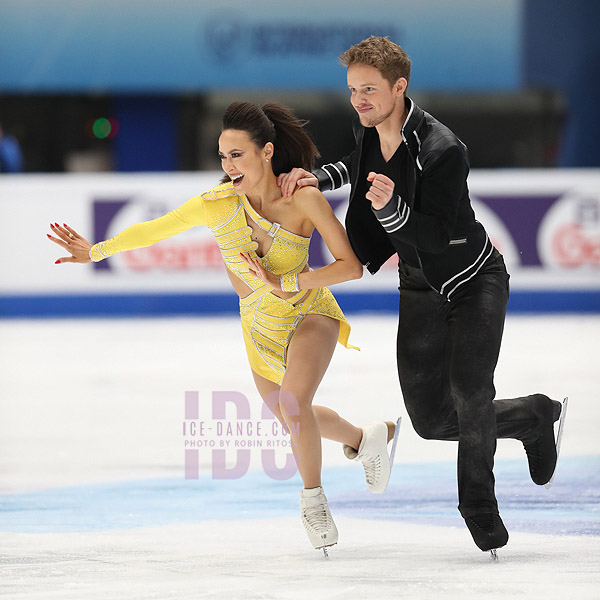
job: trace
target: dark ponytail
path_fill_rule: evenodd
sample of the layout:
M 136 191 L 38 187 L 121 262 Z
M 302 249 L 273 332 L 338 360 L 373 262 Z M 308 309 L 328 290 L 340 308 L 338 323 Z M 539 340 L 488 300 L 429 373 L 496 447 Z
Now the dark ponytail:
M 305 129 L 307 122 L 298 119 L 291 109 L 283 105 L 274 103 L 268 103 L 260 107 L 248 102 L 233 102 L 225 111 L 222 122 L 222 130 L 233 129 L 247 132 L 255 145 L 261 150 L 269 141 L 274 144 L 274 153 L 272 159 L 273 172 L 277 176 L 282 173 L 288 172 L 295 167 L 300 167 L 310 171 L 314 168 L 316 160 L 319 156 L 317 148 Z

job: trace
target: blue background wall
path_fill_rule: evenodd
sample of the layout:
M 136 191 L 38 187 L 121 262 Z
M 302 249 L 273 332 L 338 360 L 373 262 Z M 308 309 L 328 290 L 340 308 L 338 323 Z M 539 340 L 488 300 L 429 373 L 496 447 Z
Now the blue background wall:
M 170 170 L 175 162 L 174 105 L 156 98 L 188 92 L 278 90 L 345 91 L 345 73 L 336 60 L 342 50 L 371 34 L 388 35 L 406 49 L 414 63 L 411 90 L 439 93 L 492 92 L 517 92 L 531 87 L 562 91 L 567 101 L 567 121 L 557 166 L 600 166 L 600 120 L 595 116 L 600 97 L 600 2 L 593 0 L 425 0 L 374 0 L 347 8 L 347 0 L 284 2 L 255 0 L 250 8 L 238 1 L 140 0 L 92 0 L 85 2 L 78 0 L 0 0 L 0 93 L 113 93 L 122 124 L 117 150 L 117 170 Z M 143 124 L 149 121 L 157 135 L 151 135 Z
M 524 4 L 523 26 L 524 34 L 524 47 L 523 56 L 524 76 L 523 85 L 551 89 L 559 89 L 566 95 L 568 111 L 565 132 L 559 155 L 559 166 L 570 167 L 576 166 L 589 167 L 600 165 L 600 119 L 597 112 L 600 102 L 600 3 L 596 0 L 527 0 Z
M 368 3 L 353 3 L 349 12 L 347 0 L 284 2 L 256 0 L 247 6 L 238 1 L 141 0 L 46 0 L 1 0 L 0 14 L 3 30 L 0 39 L 0 89 L 7 91 L 49 91 L 176 92 L 218 89 L 345 89 L 344 73 L 336 59 L 342 51 L 372 34 L 385 35 L 404 46 L 417 66 L 412 84 L 419 89 L 515 89 L 520 85 L 522 0 L 465 0 L 448 2 L 443 0 L 372 0 Z

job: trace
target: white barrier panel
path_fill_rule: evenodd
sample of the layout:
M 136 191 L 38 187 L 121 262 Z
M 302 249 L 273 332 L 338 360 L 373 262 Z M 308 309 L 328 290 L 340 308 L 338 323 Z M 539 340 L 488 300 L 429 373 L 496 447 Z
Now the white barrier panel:
M 54 261 L 65 253 L 45 237 L 51 222 L 68 223 L 91 241 L 107 239 L 131 224 L 158 217 L 219 182 L 220 172 L 188 174 L 18 175 L 0 177 L 0 202 L 3 230 L 0 240 L 2 297 L 77 294 L 145 294 L 225 293 L 231 290 L 218 249 L 207 228 L 196 228 L 151 247 L 120 254 L 100 263 L 84 265 L 55 265 Z M 531 171 L 475 171 L 470 175 L 469 183 L 476 216 L 486 227 L 493 242 L 504 254 L 511 276 L 512 290 L 547 290 L 600 291 L 600 170 Z M 361 280 L 336 286 L 337 291 L 397 293 L 397 273 L 394 261 L 390 260 L 375 277 L 366 274 Z M 320 237 L 315 233 L 311 245 L 311 266 L 318 267 L 332 259 Z M 343 223 L 349 191 L 348 187 L 326 195 Z

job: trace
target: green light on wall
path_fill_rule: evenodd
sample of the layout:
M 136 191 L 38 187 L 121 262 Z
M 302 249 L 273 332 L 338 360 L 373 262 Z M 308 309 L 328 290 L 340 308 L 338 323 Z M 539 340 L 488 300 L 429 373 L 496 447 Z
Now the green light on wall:
M 106 118 L 102 117 L 95 120 L 92 126 L 92 131 L 95 137 L 98 139 L 114 138 L 117 134 L 119 130 L 118 124 L 116 120 L 111 118 Z

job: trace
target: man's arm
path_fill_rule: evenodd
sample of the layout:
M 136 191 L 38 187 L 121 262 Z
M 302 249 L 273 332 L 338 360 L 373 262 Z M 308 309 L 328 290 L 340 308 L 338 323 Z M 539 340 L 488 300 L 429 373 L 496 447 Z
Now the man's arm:
M 282 192 L 283 197 L 290 197 L 298 188 L 309 186 L 317 187 L 321 191 L 327 191 L 339 188 L 346 184 L 350 183 L 351 177 L 351 168 L 353 153 L 345 157 L 335 163 L 330 163 L 318 168 L 313 173 L 301 168 L 294 168 L 288 173 L 283 173 L 278 176 L 277 182 Z
M 337 189 L 351 182 L 351 174 L 352 154 L 334 163 L 328 163 L 312 172 L 317 178 L 318 182 L 318 186 L 321 191 L 327 191 Z
M 460 149 L 456 146 L 451 146 L 431 164 L 424 163 L 420 186 L 420 205 L 418 211 L 410 208 L 405 199 L 393 194 L 394 184 L 390 179 L 382 175 L 373 173 L 368 175 L 372 185 L 366 196 L 371 202 L 374 214 L 392 240 L 396 239 L 401 242 L 409 244 L 423 251 L 435 254 L 443 251 L 449 244 L 456 220 L 468 172 L 468 166 Z

